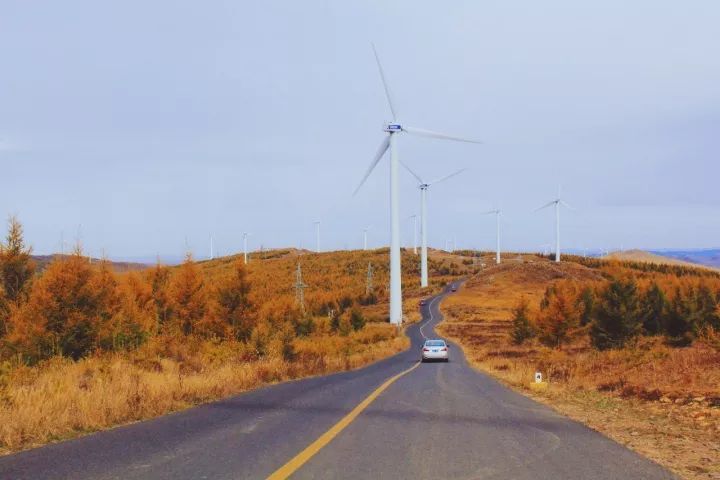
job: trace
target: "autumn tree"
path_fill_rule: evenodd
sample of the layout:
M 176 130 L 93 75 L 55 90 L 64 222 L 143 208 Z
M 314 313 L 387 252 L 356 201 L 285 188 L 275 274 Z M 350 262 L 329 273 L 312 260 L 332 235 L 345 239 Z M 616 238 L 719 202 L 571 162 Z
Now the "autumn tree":
M 217 291 L 217 315 L 228 324 L 231 330 L 231 335 L 236 339 L 242 341 L 248 340 L 255 324 L 256 314 L 255 307 L 250 297 L 251 285 L 247 278 L 247 272 L 243 262 L 238 260 L 231 274 L 224 278 Z
M 22 300 L 26 292 L 26 287 L 33 275 L 34 271 L 34 263 L 30 257 L 31 249 L 25 246 L 22 226 L 16 217 L 12 216 L 9 220 L 8 232 L 5 244 L 0 245 L 0 282 L 4 289 L 6 297 L 9 301 L 17 304 Z
M 155 320 L 156 318 L 155 332 L 159 333 L 162 328 L 170 319 L 172 312 L 171 303 L 169 293 L 169 289 L 171 273 L 169 269 L 158 262 L 155 267 L 149 273 L 149 280 L 151 287 L 152 298 L 155 306 Z
M 69 356 L 74 359 L 78 359 L 96 347 L 98 334 L 98 296 L 94 289 L 93 270 L 78 248 L 73 255 L 54 260 L 35 284 L 26 303 L 11 319 L 11 329 L 10 340 L 27 360 L 33 361 L 55 355 Z
M 579 325 L 581 311 L 576 298 L 576 288 L 573 282 L 560 282 L 551 288 L 547 289 L 546 294 L 542 301 L 543 307 L 538 315 L 536 323 L 538 337 L 542 343 L 560 349 L 563 344 L 568 342 Z
M 173 315 L 173 324 L 185 335 L 191 335 L 199 322 L 203 320 L 207 310 L 207 297 L 204 279 L 192 257 L 189 253 L 185 260 L 172 277 L 169 292 Z
M 9 302 L 5 293 L 3 285 L 0 282 L 0 339 L 7 335 L 8 329 L 8 324 L 10 312 Z
M 623 347 L 626 343 L 639 335 L 642 331 L 642 324 L 640 312 L 640 307 L 636 283 L 631 279 L 626 281 L 616 280 L 610 283 L 603 291 L 596 307 L 595 318 L 590 331 L 590 335 L 593 346 L 601 350 Z
M 578 298 L 579 303 L 581 308 L 580 325 L 583 326 L 588 325 L 592 320 L 593 311 L 595 306 L 595 295 L 591 287 L 585 287 L 581 292 Z
M 522 297 L 516 306 L 513 310 L 512 332 L 511 336 L 514 344 L 519 345 L 535 336 L 535 331 L 530 321 L 529 314 L 529 305 L 526 298 Z

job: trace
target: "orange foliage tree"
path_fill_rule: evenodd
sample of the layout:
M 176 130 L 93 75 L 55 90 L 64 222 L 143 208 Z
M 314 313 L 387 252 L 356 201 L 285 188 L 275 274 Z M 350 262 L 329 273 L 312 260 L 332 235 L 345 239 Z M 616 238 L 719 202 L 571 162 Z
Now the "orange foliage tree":
M 577 286 L 573 281 L 560 281 L 552 287 L 547 289 L 535 323 L 540 341 L 545 344 L 559 349 L 570 339 L 580 323 L 582 308 L 578 301 Z

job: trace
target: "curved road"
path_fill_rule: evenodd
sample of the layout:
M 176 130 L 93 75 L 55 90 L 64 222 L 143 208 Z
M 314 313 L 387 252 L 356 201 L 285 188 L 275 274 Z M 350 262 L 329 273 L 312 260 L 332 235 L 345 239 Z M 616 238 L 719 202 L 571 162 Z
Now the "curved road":
M 279 384 L 163 417 L 0 458 L 0 479 L 251 479 L 270 476 L 319 439 L 327 443 L 301 455 L 292 478 L 533 479 L 646 479 L 675 478 L 666 470 L 605 437 L 505 387 L 489 377 L 470 369 L 458 347 L 450 346 L 451 362 L 420 364 L 387 386 L 386 381 L 416 365 L 424 336 L 434 337 L 433 327 L 441 319 L 439 304 L 446 291 L 423 306 L 423 321 L 408 328 L 412 349 L 359 370 Z M 385 389 L 370 403 L 367 397 L 384 385 Z M 355 418 L 345 418 L 352 411 Z

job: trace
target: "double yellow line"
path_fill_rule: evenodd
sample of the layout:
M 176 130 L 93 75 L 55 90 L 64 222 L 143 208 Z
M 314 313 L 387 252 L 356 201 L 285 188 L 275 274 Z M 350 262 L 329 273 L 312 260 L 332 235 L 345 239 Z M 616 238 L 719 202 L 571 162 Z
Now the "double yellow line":
M 409 373 L 419 366 L 420 361 L 410 368 L 388 379 L 359 404 L 349 413 L 306 448 L 268 477 L 269 480 L 275 480 L 286 479 L 301 467 L 324 447 L 329 443 L 370 405 L 377 397 L 393 383 L 401 377 Z

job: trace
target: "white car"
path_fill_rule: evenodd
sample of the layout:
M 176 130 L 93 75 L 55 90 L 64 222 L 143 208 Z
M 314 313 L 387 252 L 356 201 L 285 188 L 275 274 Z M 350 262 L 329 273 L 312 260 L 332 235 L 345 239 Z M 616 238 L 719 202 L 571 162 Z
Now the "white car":
M 443 339 L 429 339 L 424 342 L 422 350 L 422 361 L 437 360 L 448 362 L 449 358 L 448 353 L 448 345 Z

